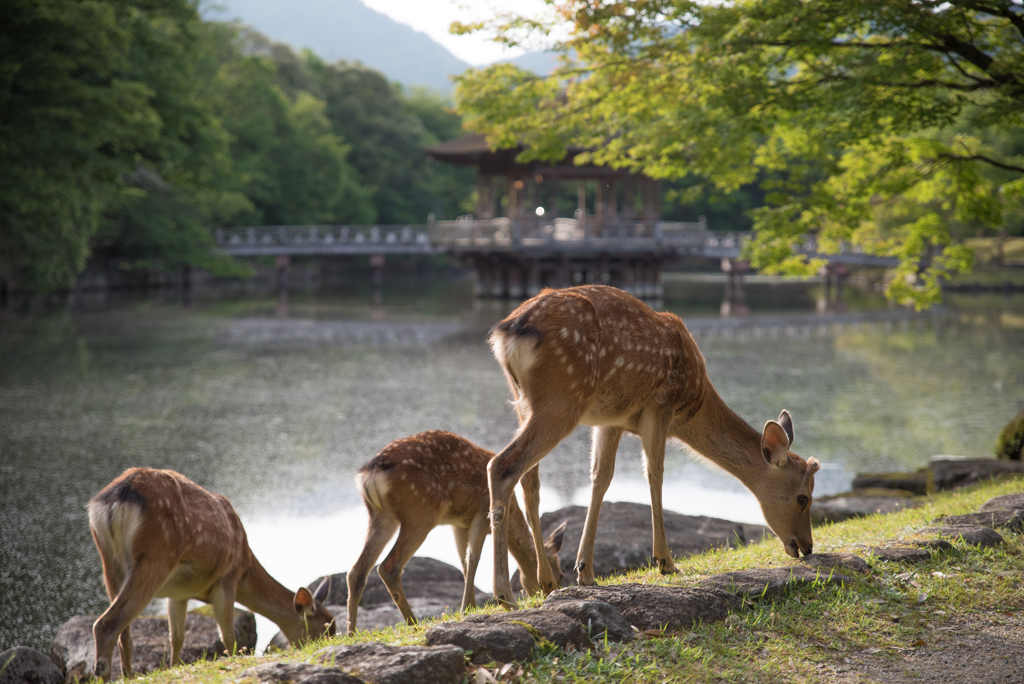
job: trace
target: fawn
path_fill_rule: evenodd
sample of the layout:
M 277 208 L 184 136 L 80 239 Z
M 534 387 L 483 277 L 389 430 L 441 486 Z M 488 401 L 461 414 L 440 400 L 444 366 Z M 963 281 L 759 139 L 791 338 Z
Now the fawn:
M 392 442 L 359 470 L 355 478 L 369 515 L 369 525 L 363 550 L 348 575 L 348 634 L 355 634 L 358 607 L 370 570 L 397 528 L 399 533 L 395 544 L 378 568 L 378 572 L 408 625 L 417 623 L 400 582 L 403 568 L 436 525 L 452 525 L 465 579 L 461 611 L 476 605 L 474 579 L 484 539 L 489 532 L 487 466 L 494 454 L 456 435 L 441 431 L 429 431 Z M 532 593 L 538 590 L 538 560 L 532 535 L 513 495 L 509 503 L 509 548 L 519 564 L 524 588 Z M 561 547 L 565 526 L 563 522 L 541 545 L 541 567 L 550 566 L 558 584 L 562 577 L 557 554 Z

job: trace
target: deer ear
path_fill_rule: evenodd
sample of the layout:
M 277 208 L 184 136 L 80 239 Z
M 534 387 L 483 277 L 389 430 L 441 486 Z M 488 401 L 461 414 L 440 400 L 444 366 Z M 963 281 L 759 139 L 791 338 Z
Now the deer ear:
M 325 604 L 329 596 L 332 583 L 332 579 L 331 575 L 327 575 L 319 585 L 313 595 L 314 599 Z
M 306 587 L 302 587 L 295 593 L 293 605 L 296 613 L 301 614 L 312 608 L 314 604 L 314 599 L 312 594 Z
M 780 414 L 777 422 L 783 427 L 788 437 L 790 448 L 794 441 L 794 432 L 792 419 L 790 414 L 787 410 L 783 410 Z
M 778 467 L 784 467 L 788 465 L 788 456 L 789 438 L 783 427 L 775 421 L 768 421 L 765 425 L 762 435 L 761 446 L 762 454 L 767 462 Z
M 816 458 L 812 457 L 807 460 L 807 468 L 806 475 L 811 476 L 819 470 L 821 466 L 819 461 Z
M 567 525 L 567 521 L 563 521 L 548 537 L 545 543 L 545 546 L 554 553 L 558 553 L 561 549 L 564 537 L 564 533 Z

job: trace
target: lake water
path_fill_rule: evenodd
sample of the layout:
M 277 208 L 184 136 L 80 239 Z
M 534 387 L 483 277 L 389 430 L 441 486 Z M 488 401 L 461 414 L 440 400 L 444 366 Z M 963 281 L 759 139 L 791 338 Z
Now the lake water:
M 169 467 L 230 498 L 246 525 L 251 547 L 272 575 L 291 588 L 349 568 L 361 547 L 367 518 L 352 481 L 355 470 L 391 440 L 429 429 L 449 430 L 498 451 L 517 427 L 503 377 L 486 344 L 486 332 L 512 305 L 475 300 L 469 281 L 433 279 L 397 285 L 375 296 L 360 287 L 294 297 L 286 305 L 269 298 L 181 305 L 174 301 L 90 302 L 48 313 L 0 317 L 0 651 L 20 643 L 47 650 L 58 626 L 75 614 L 98 614 L 108 606 L 84 508 L 89 497 L 129 466 Z M 847 288 L 845 305 L 818 312 L 819 284 L 749 281 L 746 290 L 749 316 L 723 318 L 721 278 L 667 279 L 663 307 L 682 315 L 702 348 L 712 380 L 729 405 L 756 427 L 788 408 L 795 418 L 795 452 L 822 460 L 816 495 L 845 491 L 856 472 L 915 469 L 936 455 L 989 456 L 999 430 L 1024 404 L 1024 296 L 953 297 L 933 313 L 918 314 L 886 305 L 880 295 Z M 674 448 L 667 453 L 665 508 L 750 522 L 763 522 L 756 500 L 735 480 Z M 582 427 L 542 462 L 542 510 L 588 502 L 589 431 Z M 625 439 L 607 500 L 649 503 L 638 440 Z M 450 530 L 438 527 L 418 553 L 459 566 Z M 477 574 L 477 587 L 490 589 L 490 547 Z M 261 646 L 277 629 L 260 620 Z

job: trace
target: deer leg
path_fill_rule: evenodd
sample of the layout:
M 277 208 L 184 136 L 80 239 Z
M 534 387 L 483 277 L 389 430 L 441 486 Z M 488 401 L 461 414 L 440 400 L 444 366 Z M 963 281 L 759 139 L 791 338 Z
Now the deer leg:
M 494 559 L 494 598 L 507 608 L 512 608 L 513 596 L 509 576 L 508 553 L 508 532 L 510 499 L 515 486 L 526 472 L 535 466 L 563 439 L 571 433 L 578 423 L 581 414 L 578 409 L 558 403 L 546 410 L 546 406 L 537 406 L 521 429 L 519 433 L 505 449 L 490 460 L 487 467 L 490 498 L 490 513 Z
M 347 632 L 350 637 L 356 633 L 357 612 L 366 583 L 369 574 L 381 553 L 399 525 L 399 520 L 381 513 L 375 513 L 371 508 L 370 515 L 370 521 L 363 549 L 347 576 L 348 596 L 347 600 L 348 622 Z
M 234 626 L 234 607 L 236 590 L 234 578 L 226 578 L 214 584 L 210 591 L 209 601 L 213 609 L 215 619 L 218 625 L 225 651 L 228 656 L 235 655 L 236 646 Z
M 186 627 L 188 600 L 180 600 L 167 598 L 167 606 L 171 651 L 171 655 L 168 666 L 173 667 L 180 664 L 180 658 Z
M 553 572 L 548 562 L 546 550 L 544 546 L 539 510 L 539 497 L 540 483 L 539 464 L 526 472 L 520 481 L 523 491 L 525 514 L 531 530 L 537 557 L 537 581 L 542 592 L 547 595 L 556 589 Z M 527 570 L 520 567 L 521 577 L 525 578 Z M 527 582 L 523 581 L 524 588 Z
M 414 521 L 407 521 L 402 524 L 395 544 L 385 559 L 378 567 L 377 571 L 392 597 L 396 605 L 409 625 L 415 625 L 417 621 L 410 607 L 401 582 L 401 577 L 404 567 L 415 552 L 422 544 L 429 532 L 435 527 L 436 519 L 421 519 Z
M 653 542 L 652 549 L 654 559 L 657 563 L 662 574 L 671 574 L 677 572 L 667 541 L 664 523 L 662 500 L 665 449 L 669 422 L 658 417 L 644 422 L 648 425 L 642 425 L 640 433 L 643 446 L 645 471 L 651 493 L 651 503 Z
M 469 530 L 464 530 L 469 546 L 463 554 L 464 574 L 465 581 L 464 594 L 460 611 L 465 612 L 468 608 L 477 606 L 475 594 L 475 576 L 480 559 L 484 541 L 489 531 L 489 524 L 486 514 L 478 514 L 473 519 Z
M 111 605 L 94 623 L 93 630 L 96 646 L 95 676 L 107 681 L 111 673 L 111 659 L 115 641 L 117 642 L 122 661 L 122 673 L 125 679 L 132 677 L 131 660 L 133 653 L 130 631 L 130 624 L 143 610 L 166 579 L 170 572 L 166 569 L 159 569 L 144 563 L 138 563 L 128 572 Z M 109 581 L 115 577 L 107 577 L 109 594 L 111 590 Z M 106 577 L 108 564 L 104 561 L 104 570 Z
M 456 546 L 460 561 L 461 568 L 465 578 L 467 571 L 467 553 L 469 529 L 460 527 L 453 525 L 452 528 Z
M 623 432 L 623 428 L 611 426 L 601 426 L 593 428 L 592 437 L 591 474 L 592 487 L 590 503 L 588 507 L 585 525 L 578 551 L 576 563 L 577 580 L 580 585 L 595 585 L 593 561 L 596 531 L 603 499 L 614 473 L 617 449 Z

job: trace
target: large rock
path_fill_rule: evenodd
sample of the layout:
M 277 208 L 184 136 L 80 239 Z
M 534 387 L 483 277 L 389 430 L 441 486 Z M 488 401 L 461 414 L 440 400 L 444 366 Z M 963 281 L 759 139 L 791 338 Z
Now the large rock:
M 412 599 L 421 598 L 445 603 L 455 612 L 461 606 L 464 584 L 464 577 L 461 569 L 435 559 L 413 556 L 403 569 L 402 580 L 403 589 L 412 607 Z M 361 607 L 394 603 L 375 568 L 370 571 L 360 603 Z M 343 572 L 331 575 L 331 587 L 325 604 L 342 606 L 347 604 L 347 573 Z M 314 591 L 325 577 L 319 577 L 308 585 L 310 591 Z M 478 588 L 478 601 L 481 593 Z
M 674 630 L 691 628 L 699 622 L 710 623 L 724 619 L 730 610 L 740 609 L 742 603 L 734 594 L 715 588 L 688 588 L 633 584 L 621 584 L 606 586 L 575 586 L 561 589 L 550 594 L 545 600 L 544 607 L 553 607 L 559 601 L 597 600 L 606 602 L 617 608 L 628 622 L 639 630 L 658 629 Z
M 780 597 L 788 590 L 813 583 L 841 585 L 850 582 L 850 578 L 840 573 L 828 570 L 817 570 L 801 565 L 794 565 L 777 568 L 757 568 L 719 574 L 701 580 L 700 585 L 726 592 L 732 595 L 753 600 L 773 600 Z
M 625 502 L 605 502 L 602 506 L 597 529 L 594 554 L 594 574 L 602 577 L 651 564 L 652 543 L 651 508 L 647 505 Z M 697 554 L 718 547 L 735 547 L 758 541 L 771 533 L 766 526 L 739 523 L 703 516 L 690 516 L 665 510 L 664 515 L 667 540 L 674 556 Z M 545 535 L 565 520 L 567 524 L 560 553 L 561 564 L 564 575 L 563 585 L 574 583 L 576 575 L 574 568 L 585 521 L 587 508 L 579 506 L 570 506 L 542 515 L 541 524 Z
M 932 521 L 946 525 L 978 525 L 992 529 L 1000 529 L 1005 528 L 1018 533 L 1024 531 L 1024 510 L 992 510 L 988 511 L 970 514 L 946 516 Z
M 334 667 L 326 667 L 309 663 L 293 663 L 273 662 L 250 668 L 241 672 L 237 680 L 241 684 L 252 681 L 262 684 L 363 684 L 364 680 L 349 675 Z
M 860 489 L 837 495 L 818 498 L 813 501 L 811 512 L 812 521 L 816 524 L 827 522 L 840 522 L 848 519 L 883 513 L 890 513 L 923 505 L 911 493 L 902 490 L 874 488 L 875 489 Z
M 606 637 L 612 641 L 622 641 L 632 639 L 635 633 L 632 627 L 619 610 L 614 606 L 604 601 L 592 600 L 560 600 L 547 605 L 551 610 L 560 612 L 580 622 L 587 631 L 591 639 L 596 642 L 602 641 Z
M 1024 462 L 992 459 L 967 459 L 963 460 L 935 460 L 929 466 L 935 491 L 942 491 L 970 485 L 1004 475 L 1012 475 L 1024 473 Z
M 63 671 L 68 682 L 86 678 L 94 674 L 95 646 L 92 628 L 97 616 L 77 616 L 60 626 L 51 649 L 51 659 Z M 133 672 L 138 675 L 166 666 L 170 656 L 169 628 L 166 616 L 141 616 L 131 623 L 133 650 Z M 185 663 L 214 658 L 225 650 L 216 623 L 212 617 L 200 613 L 209 609 L 205 607 L 188 613 L 181 660 Z M 256 644 L 256 626 L 253 614 L 243 610 L 235 609 L 235 636 L 238 650 L 254 651 Z M 119 652 L 115 645 L 112 662 L 112 679 L 120 679 L 122 673 Z
M 465 676 L 465 650 L 451 645 L 429 647 L 411 646 L 391 646 L 375 642 L 338 646 L 330 646 L 319 651 L 316 656 L 318 661 L 372 684 L 419 684 L 427 681 L 433 684 L 461 684 Z
M 526 662 L 533 658 L 534 640 L 528 629 L 522 625 L 512 623 L 482 622 L 446 622 L 431 626 L 425 633 L 425 643 L 429 646 L 448 644 L 456 646 L 471 654 L 471 662 L 478 664 L 485 664 L 493 661 L 502 662 Z
M 941 524 L 937 526 L 917 530 L 917 534 L 925 535 L 932 534 L 938 535 L 938 541 L 945 539 L 959 540 L 970 546 L 977 546 L 983 548 L 993 547 L 1003 542 L 1003 538 L 1000 534 L 989 528 L 978 525 L 951 525 Z
M 930 492 L 929 473 L 927 469 L 922 468 L 912 473 L 860 473 L 853 479 L 852 486 L 853 490 L 878 489 L 895 490 L 904 494 L 919 495 L 926 495 Z
M 24 646 L 17 646 L 0 653 L 0 684 L 61 684 L 64 680 L 64 676 L 60 669 L 44 654 L 32 648 Z
M 523 624 L 535 637 L 542 637 L 564 649 L 571 645 L 580 651 L 592 647 L 585 628 L 579 621 L 557 611 L 538 609 L 526 609 L 516 611 L 488 614 L 479 614 L 467 616 L 464 621 L 468 623 L 485 624 Z
M 979 512 L 1003 510 L 1024 510 L 1024 493 L 1016 493 L 992 498 L 979 508 Z

